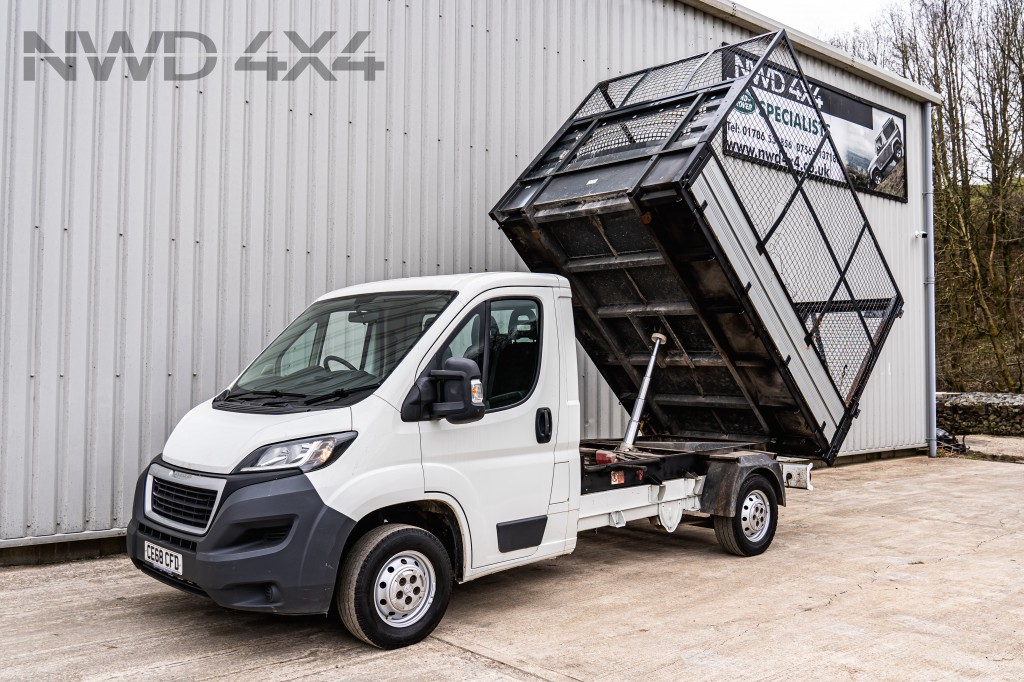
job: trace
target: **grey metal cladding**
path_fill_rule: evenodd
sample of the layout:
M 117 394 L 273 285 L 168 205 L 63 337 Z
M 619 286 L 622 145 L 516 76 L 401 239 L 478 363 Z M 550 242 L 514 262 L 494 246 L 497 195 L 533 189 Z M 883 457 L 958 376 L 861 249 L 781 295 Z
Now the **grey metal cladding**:
M 118 0 L 12 0 L 0 10 L 9 30 L 0 33 L 0 517 L 0 546 L 115 534 L 129 522 L 135 481 L 183 414 L 220 391 L 311 299 L 339 286 L 395 277 L 525 268 L 514 248 L 483 216 L 541 146 L 597 83 L 654 64 L 672 64 L 767 30 L 740 7 L 692 0 L 551 0 L 517 3 L 493 0 L 412 3 L 238 0 L 151 4 Z M 924 268 L 923 240 L 911 236 L 922 224 L 921 93 L 805 38 L 797 43 L 808 75 L 907 116 L 909 204 L 863 195 L 861 199 L 908 303 L 871 380 L 843 453 L 916 447 L 925 443 Z M 42 61 L 35 82 L 24 81 L 24 31 L 36 31 L 61 51 L 65 31 L 87 31 L 103 44 L 123 28 L 139 48 L 154 31 L 195 30 L 212 37 L 223 56 L 210 76 L 195 82 L 133 82 L 120 56 L 107 82 L 65 81 Z M 335 30 L 342 45 L 355 31 L 370 30 L 366 44 L 386 65 L 371 83 L 354 73 L 329 84 L 310 71 L 294 81 L 269 83 L 261 72 L 234 72 L 231 60 L 262 30 L 275 30 L 266 47 L 286 59 L 282 30 L 295 30 L 310 42 L 324 30 Z M 581 347 L 577 347 L 583 429 L 588 438 L 621 436 L 627 415 Z

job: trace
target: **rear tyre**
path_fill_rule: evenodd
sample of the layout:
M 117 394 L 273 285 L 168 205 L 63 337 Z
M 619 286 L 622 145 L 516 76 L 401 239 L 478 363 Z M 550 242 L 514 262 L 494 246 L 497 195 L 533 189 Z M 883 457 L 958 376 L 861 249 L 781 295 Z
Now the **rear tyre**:
M 748 477 L 741 486 L 736 502 L 736 515 L 732 517 L 714 516 L 714 525 L 716 537 L 719 543 L 726 551 L 739 556 L 754 556 L 763 553 L 772 543 L 777 528 L 778 510 L 776 493 L 770 482 L 763 475 L 755 474 Z
M 435 536 L 423 529 L 403 524 L 387 524 L 371 530 L 357 541 L 343 561 L 336 591 L 336 604 L 344 626 L 355 636 L 367 643 L 385 649 L 392 649 L 416 643 L 430 634 L 442 619 L 449 603 L 453 576 L 451 564 L 447 551 Z

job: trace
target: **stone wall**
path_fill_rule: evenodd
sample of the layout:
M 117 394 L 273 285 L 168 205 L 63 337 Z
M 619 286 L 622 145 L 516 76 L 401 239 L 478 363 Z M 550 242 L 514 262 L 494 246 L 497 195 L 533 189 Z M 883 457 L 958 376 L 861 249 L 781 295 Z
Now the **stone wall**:
M 955 435 L 982 434 L 1001 436 L 1024 436 L 1024 394 L 990 393 L 940 393 L 937 397 L 937 426 Z

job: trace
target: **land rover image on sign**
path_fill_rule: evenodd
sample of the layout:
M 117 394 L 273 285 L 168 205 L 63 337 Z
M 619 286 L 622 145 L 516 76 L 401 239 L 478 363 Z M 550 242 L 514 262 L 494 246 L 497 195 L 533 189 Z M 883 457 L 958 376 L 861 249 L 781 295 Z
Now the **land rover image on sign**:
M 881 131 L 875 139 L 875 156 L 868 169 L 868 175 L 872 188 L 877 188 L 888 175 L 898 166 L 904 155 L 903 137 L 893 117 L 891 115 L 882 127 Z

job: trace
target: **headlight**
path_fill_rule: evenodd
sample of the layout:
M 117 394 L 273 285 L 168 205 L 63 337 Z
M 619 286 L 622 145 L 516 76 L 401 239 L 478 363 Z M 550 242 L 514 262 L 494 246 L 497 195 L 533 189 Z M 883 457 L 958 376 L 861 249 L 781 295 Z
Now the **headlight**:
M 326 465 L 342 454 L 357 436 L 356 432 L 341 433 L 272 444 L 257 449 L 243 460 L 235 472 L 260 472 L 280 469 L 295 468 L 308 472 Z

